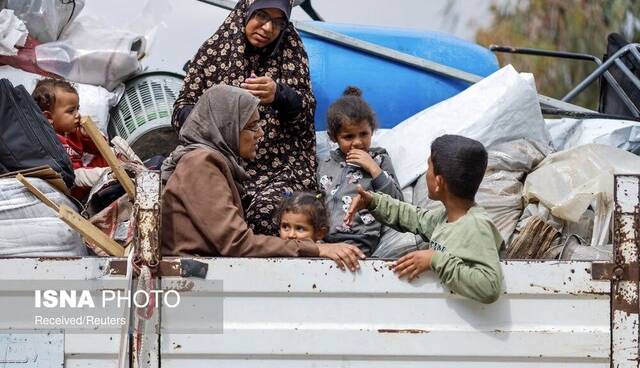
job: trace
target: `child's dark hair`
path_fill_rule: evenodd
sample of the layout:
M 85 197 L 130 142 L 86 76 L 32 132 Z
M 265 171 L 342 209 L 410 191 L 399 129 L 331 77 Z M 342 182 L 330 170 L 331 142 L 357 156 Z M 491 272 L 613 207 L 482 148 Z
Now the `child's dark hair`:
M 302 192 L 294 192 L 292 193 L 285 193 L 279 211 L 278 210 L 277 222 L 280 223 L 282 217 L 286 212 L 301 213 L 307 216 L 315 230 L 324 229 L 329 229 L 327 211 L 324 203 L 324 199 L 322 193 Z
M 56 101 L 55 93 L 57 88 L 66 92 L 73 93 L 77 95 L 78 93 L 75 87 L 70 83 L 68 81 L 50 78 L 38 80 L 35 88 L 32 93 L 32 96 L 42 111 L 52 111 L 55 105 Z
M 356 87 L 349 86 L 344 92 L 342 97 L 332 103 L 328 110 L 327 117 L 327 131 L 330 138 L 335 141 L 338 133 L 343 125 L 348 122 L 359 122 L 364 121 L 368 122 L 373 133 L 377 126 L 374 112 L 368 104 L 362 97 L 362 91 Z
M 456 196 L 464 199 L 473 200 L 478 189 L 483 179 L 486 170 L 488 155 L 484 146 L 479 142 L 475 140 L 457 135 L 444 135 L 435 139 L 431 145 L 431 159 L 433 166 L 434 174 L 443 176 L 447 184 L 449 191 Z

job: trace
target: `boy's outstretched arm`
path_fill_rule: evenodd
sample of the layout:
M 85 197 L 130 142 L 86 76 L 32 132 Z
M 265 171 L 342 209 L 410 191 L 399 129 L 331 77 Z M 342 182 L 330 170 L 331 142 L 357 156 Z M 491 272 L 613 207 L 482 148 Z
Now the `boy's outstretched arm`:
M 393 198 L 389 195 L 369 192 L 364 190 L 360 184 L 357 187 L 358 194 L 353 200 L 349 209 L 344 217 L 344 223 L 349 224 L 357 213 L 364 209 L 368 209 L 374 217 L 384 225 L 390 226 L 402 232 L 409 232 L 420 235 L 424 238 L 430 238 L 436 223 L 432 218 L 433 211 L 429 211 L 418 208 L 412 205 Z
M 370 197 L 367 208 L 376 219 L 383 224 L 402 232 L 410 232 L 422 236 L 425 240 L 430 238 L 437 223 L 437 218 L 443 215 L 442 211 L 438 210 L 434 211 L 425 210 L 393 198 L 387 194 L 366 192 Z M 359 196 L 362 196 L 360 187 L 358 188 Z

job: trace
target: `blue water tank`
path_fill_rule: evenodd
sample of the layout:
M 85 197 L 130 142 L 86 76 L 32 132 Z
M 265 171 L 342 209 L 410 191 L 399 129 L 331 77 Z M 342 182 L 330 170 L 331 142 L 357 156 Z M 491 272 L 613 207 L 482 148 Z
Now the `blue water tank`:
M 374 109 L 380 128 L 391 128 L 407 118 L 424 109 L 457 94 L 468 87 L 467 83 L 441 76 L 412 67 L 326 41 L 304 32 L 300 32 L 310 60 L 310 66 L 313 89 L 317 100 L 316 123 L 316 130 L 326 130 L 326 116 L 329 105 L 341 96 L 347 85 L 357 86 L 363 91 L 364 97 Z M 499 64 L 494 54 L 479 45 L 442 33 L 382 27 L 344 25 L 320 22 L 310 22 L 319 27 L 425 59 L 481 76 L 486 76 L 498 70 Z

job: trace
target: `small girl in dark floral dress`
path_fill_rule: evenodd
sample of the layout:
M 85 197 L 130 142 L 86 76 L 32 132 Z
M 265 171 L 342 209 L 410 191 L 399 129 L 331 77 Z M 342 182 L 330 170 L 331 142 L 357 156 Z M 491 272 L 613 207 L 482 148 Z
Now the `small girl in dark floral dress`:
M 319 163 L 318 176 L 319 185 L 326 195 L 325 203 L 330 216 L 329 231 L 324 240 L 331 242 L 345 242 L 357 245 L 366 255 L 371 255 L 376 249 L 380 239 L 381 225 L 365 210 L 361 211 L 350 225 L 344 225 L 343 219 L 351 204 L 352 199 L 357 195 L 357 185 L 361 185 L 366 190 L 385 193 L 397 199 L 403 199 L 390 158 L 385 149 L 371 146 L 372 135 L 376 128 L 374 113 L 362 96 L 362 92 L 357 87 L 348 87 L 341 98 L 334 102 L 328 110 L 328 134 L 330 139 L 340 147 L 331 152 L 329 158 Z

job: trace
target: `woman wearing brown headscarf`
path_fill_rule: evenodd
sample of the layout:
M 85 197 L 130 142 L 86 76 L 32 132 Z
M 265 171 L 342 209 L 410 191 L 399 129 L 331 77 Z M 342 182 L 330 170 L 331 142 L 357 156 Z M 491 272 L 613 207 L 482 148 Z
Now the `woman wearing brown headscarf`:
M 307 56 L 300 38 L 289 19 L 292 6 L 290 0 L 240 0 L 237 5 L 214 35 L 205 42 L 191 61 L 184 82 L 184 86 L 176 103 L 173 116 L 174 125 L 178 130 L 204 91 L 214 85 L 223 84 L 244 88 L 260 99 L 260 125 L 266 135 L 259 141 L 256 160 L 246 165 L 245 169 L 250 179 L 245 184 L 244 201 L 247 221 L 256 233 L 272 235 L 277 234 L 278 230 L 274 214 L 285 192 L 316 190 L 315 173 L 317 165 L 315 157 L 315 133 L 314 122 L 315 100 L 311 90 Z
M 167 255 L 263 257 L 284 256 L 327 257 L 336 261 L 339 267 L 348 266 L 352 271 L 358 267 L 358 258 L 364 258 L 364 254 L 355 246 L 347 244 L 317 244 L 309 240 L 286 240 L 271 236 L 257 235 L 250 229 L 245 221 L 240 199 L 244 182 L 248 177 L 243 167 L 243 160 L 251 161 L 256 158 L 257 140 L 265 134 L 259 125 L 260 117 L 258 111 L 259 99 L 243 89 L 221 85 L 208 89 L 195 106 L 180 132 L 180 144 L 165 162 L 162 170 L 163 178 L 168 179 L 162 199 L 162 254 Z

